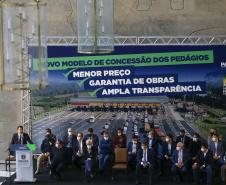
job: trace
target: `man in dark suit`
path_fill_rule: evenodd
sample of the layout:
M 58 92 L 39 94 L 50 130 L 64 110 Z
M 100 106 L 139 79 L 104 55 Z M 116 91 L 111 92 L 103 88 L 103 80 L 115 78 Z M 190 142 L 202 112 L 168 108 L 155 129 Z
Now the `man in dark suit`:
M 52 139 L 56 141 L 56 135 L 53 134 L 50 128 L 47 128 L 46 131 L 46 133 L 49 132 Z M 46 139 L 46 135 L 45 138 L 43 139 Z
M 166 141 L 163 142 L 162 149 L 162 155 L 160 161 L 160 171 L 159 176 L 163 176 L 163 162 L 169 160 L 167 161 L 171 161 L 172 157 L 172 155 L 175 148 L 176 150 L 176 143 L 177 142 L 173 141 L 173 135 L 169 133 L 169 134 L 166 135 Z
M 88 134 L 84 136 L 83 141 L 86 142 L 86 140 L 92 140 L 92 144 L 98 153 L 99 140 L 98 136 L 94 134 L 93 133 L 93 128 L 89 128 L 88 130 Z
M 219 135 L 218 133 L 214 133 L 212 139 L 212 140 L 209 144 L 209 145 L 208 149 L 213 151 L 213 157 L 215 161 L 215 163 L 221 166 L 223 165 L 223 160 L 224 150 L 223 143 L 220 139 L 219 141 Z
M 184 149 L 188 149 L 189 147 L 190 139 L 191 138 L 185 135 L 185 130 L 180 130 L 180 137 L 179 135 L 176 139 L 176 143 L 182 142 L 183 144 Z
M 136 176 L 136 185 L 138 185 L 140 182 L 140 174 L 142 169 L 147 168 L 148 168 L 149 180 L 149 184 L 151 185 L 153 180 L 152 175 L 153 177 L 154 161 L 155 157 L 154 152 L 152 149 L 148 149 L 148 144 L 147 142 L 143 142 L 141 146 L 141 149 L 139 149 L 137 156 Z
M 199 139 L 199 134 L 195 133 L 192 140 L 190 140 L 189 147 L 189 151 L 191 155 L 192 160 L 192 164 L 193 164 L 201 148 L 202 143 Z
M 86 147 L 84 147 L 83 156 L 83 158 L 85 166 L 85 182 L 86 184 L 89 180 L 89 177 L 93 177 L 92 170 L 93 164 L 96 163 L 96 157 L 97 155 L 96 150 L 92 144 L 92 140 L 87 140 L 86 143 Z
M 68 134 L 64 136 L 63 141 L 63 146 L 67 147 L 68 148 L 70 153 L 71 153 L 71 157 L 73 154 L 73 147 L 74 143 L 77 139 L 76 135 L 73 134 L 73 130 L 72 128 L 68 128 Z
M 202 144 L 201 147 L 201 149 L 198 154 L 195 160 L 195 162 L 193 166 L 192 166 L 194 177 L 195 182 L 194 185 L 197 185 L 198 183 L 198 171 L 202 169 L 206 169 L 207 171 L 207 185 L 209 185 L 211 183 L 212 177 L 212 166 L 214 162 L 213 156 L 213 152 L 210 150 L 208 150 L 208 145 L 206 144 Z
M 148 144 L 148 148 L 153 150 L 156 156 L 158 152 L 158 140 L 153 136 L 155 135 L 154 131 L 150 131 L 148 137 L 145 138 L 145 142 L 149 143 Z
M 57 180 L 60 180 L 61 176 L 61 172 L 63 171 L 64 166 L 70 164 L 70 151 L 69 153 L 68 148 L 63 146 L 63 142 L 61 140 L 57 140 L 56 143 L 55 147 L 51 150 L 50 156 L 51 162 L 50 169 L 53 175 L 55 175 Z M 57 170 L 56 168 L 57 166 Z
M 134 172 L 135 170 L 135 169 L 137 161 L 137 154 L 138 150 L 141 148 L 141 144 L 142 143 L 138 142 L 138 139 L 136 135 L 132 135 L 132 141 L 128 143 L 128 165 Z
M 183 175 L 187 173 L 187 169 L 191 159 L 188 151 L 184 149 L 183 148 L 183 143 L 181 142 L 180 141 L 177 145 L 176 150 L 173 151 L 172 160 L 173 164 L 172 168 L 172 172 L 173 174 L 179 182 L 183 181 Z
M 28 144 L 33 144 L 33 143 L 30 138 L 28 134 L 24 133 L 23 132 L 23 126 L 19 126 L 18 125 L 17 130 L 18 133 L 13 134 L 12 141 L 11 139 L 11 144 L 25 144 L 30 143 Z
M 77 167 L 78 168 L 80 169 L 83 161 L 83 152 L 84 148 L 86 145 L 83 139 L 83 133 L 78 133 L 77 140 L 74 141 L 76 142 L 74 142 L 72 150 L 73 150 L 73 162 Z

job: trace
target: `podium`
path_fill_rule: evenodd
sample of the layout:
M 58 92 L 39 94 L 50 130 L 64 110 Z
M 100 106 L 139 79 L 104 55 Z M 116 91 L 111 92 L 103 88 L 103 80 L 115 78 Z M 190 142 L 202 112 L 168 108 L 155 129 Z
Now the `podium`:
M 36 178 L 34 178 L 33 166 L 33 162 L 32 151 L 35 151 L 35 144 L 26 144 L 22 145 L 12 144 L 10 150 L 11 151 L 15 151 L 16 155 L 16 180 L 15 178 L 14 182 L 32 182 L 34 183 L 36 180 Z

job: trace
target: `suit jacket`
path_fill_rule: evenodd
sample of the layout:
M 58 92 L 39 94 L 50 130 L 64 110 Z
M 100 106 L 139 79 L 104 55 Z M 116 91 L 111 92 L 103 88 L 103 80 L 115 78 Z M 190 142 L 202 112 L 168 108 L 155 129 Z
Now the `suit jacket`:
M 220 156 L 222 158 L 224 154 L 224 150 L 223 143 L 221 140 L 219 140 L 217 146 L 217 156 Z M 211 141 L 209 145 L 208 149 L 213 151 L 213 155 L 215 155 L 216 152 L 215 143 L 214 141 Z
M 79 142 L 80 141 L 76 140 L 73 145 L 72 150 L 73 150 L 73 154 L 76 155 L 78 153 L 79 149 Z M 84 140 L 82 140 L 82 149 L 83 151 L 86 146 L 86 144 Z
M 190 139 L 191 141 L 190 137 L 189 137 L 185 135 L 184 140 L 184 149 L 188 149 L 189 147 Z M 181 141 L 181 136 L 178 136 L 176 139 L 176 143 L 182 142 Z
M 207 143 L 208 141 L 208 146 L 209 144 L 212 140 L 212 136 L 210 136 L 212 135 L 208 136 Z M 223 139 L 222 135 L 219 135 L 219 140 L 223 141 Z
M 97 135 L 93 134 L 92 137 L 92 143 L 95 148 L 98 149 L 99 143 L 99 137 Z M 87 142 L 85 141 L 88 140 L 89 140 L 89 135 L 88 134 L 84 136 L 83 141 Z
M 152 148 L 154 151 L 156 155 L 158 151 L 158 140 L 155 138 L 153 138 L 152 143 Z M 149 137 L 146 137 L 145 140 L 148 144 L 148 148 L 149 147 L 149 143 L 150 139 Z
M 193 157 L 197 156 L 201 148 L 202 143 L 199 139 L 198 142 L 194 142 L 193 140 L 190 140 L 189 146 L 189 150 L 191 155 L 191 157 Z
M 205 165 L 206 168 L 208 165 L 213 165 L 214 162 L 213 153 L 211 150 L 207 150 L 209 151 L 206 153 L 205 159 L 204 157 L 204 153 L 200 150 L 196 158 L 195 163 L 196 163 L 200 165 Z
M 96 151 L 95 147 L 92 146 L 91 148 L 91 152 L 90 153 L 87 151 L 87 147 L 84 147 L 83 152 L 83 159 L 84 161 L 88 159 L 86 158 L 91 158 L 93 162 L 96 161 L 97 152 Z
M 133 148 L 132 145 L 133 147 L 133 142 L 132 141 L 128 143 L 128 147 L 126 148 L 128 148 L 128 152 L 132 152 Z M 137 142 L 136 149 L 136 157 L 138 152 L 138 151 L 141 147 L 141 143 L 139 142 Z
M 122 142 L 122 146 L 119 148 L 126 148 L 126 146 L 127 140 L 126 135 L 123 134 L 122 136 L 123 138 Z M 113 139 L 114 146 L 114 150 L 116 147 L 119 143 L 118 135 L 115 135 Z
M 174 141 L 172 141 L 171 146 L 171 156 L 169 153 L 168 146 L 168 142 L 164 141 L 162 147 L 162 155 L 165 156 L 166 155 L 170 157 L 170 155 L 171 157 L 175 148 L 176 150 L 176 142 Z
M 147 149 L 147 163 L 153 164 L 154 163 L 155 155 L 153 150 L 151 149 Z M 137 155 L 137 160 L 138 164 L 142 164 L 140 163 L 144 161 L 142 161 L 143 155 L 143 149 L 139 149 Z
M 63 139 L 63 146 L 67 147 L 68 143 L 68 135 L 65 135 Z M 77 139 L 76 135 L 73 134 L 72 139 L 72 147 L 74 143 Z
M 23 142 L 21 143 L 25 144 L 29 143 L 27 144 L 33 144 L 33 143 L 30 139 L 29 135 L 25 133 L 23 133 L 23 137 L 22 138 Z M 11 144 L 20 144 L 19 141 L 18 137 L 18 133 L 15 133 L 15 135 L 14 133 L 11 141 Z
M 183 155 L 182 162 L 184 165 L 188 165 L 191 159 L 190 154 L 189 156 L 189 151 L 188 151 L 184 149 L 183 150 Z M 178 160 L 179 155 L 179 151 L 178 150 L 174 150 L 173 152 L 172 159 L 173 164 L 176 165 L 176 163 L 180 162 Z

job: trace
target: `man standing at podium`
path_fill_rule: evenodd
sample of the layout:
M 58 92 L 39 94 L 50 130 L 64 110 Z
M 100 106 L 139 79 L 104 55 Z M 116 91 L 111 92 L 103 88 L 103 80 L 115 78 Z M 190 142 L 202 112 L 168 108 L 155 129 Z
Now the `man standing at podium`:
M 18 133 L 13 134 L 12 141 L 11 139 L 11 144 L 21 144 L 19 145 L 24 144 L 33 144 L 33 143 L 30 139 L 29 135 L 25 133 L 23 133 L 23 126 L 19 126 L 18 125 L 17 130 Z

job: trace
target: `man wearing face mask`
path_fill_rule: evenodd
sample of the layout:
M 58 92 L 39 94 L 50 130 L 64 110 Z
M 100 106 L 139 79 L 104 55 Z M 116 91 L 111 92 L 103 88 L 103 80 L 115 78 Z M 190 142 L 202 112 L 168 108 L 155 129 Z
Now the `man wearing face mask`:
M 63 142 L 61 140 L 57 140 L 54 148 L 51 150 L 50 155 L 51 162 L 50 169 L 53 175 L 55 175 L 57 180 L 60 180 L 61 178 L 61 173 L 63 170 L 64 166 L 69 164 L 70 162 L 70 157 L 71 159 L 70 152 L 69 153 L 68 148 L 63 146 Z M 56 168 L 57 166 L 57 170 Z
M 155 158 L 153 150 L 148 148 L 148 144 L 147 142 L 143 142 L 141 146 L 141 150 L 140 148 L 137 155 L 136 175 L 136 185 L 140 184 L 140 174 L 142 169 L 147 168 L 148 168 L 149 182 L 150 185 L 153 184 L 153 180 L 152 175 L 153 177 L 154 162 Z
M 208 145 L 206 144 L 201 144 L 201 149 L 198 154 L 195 160 L 195 162 L 193 166 L 192 166 L 194 177 L 194 181 L 195 181 L 193 185 L 197 185 L 198 183 L 199 178 L 198 173 L 199 170 L 206 169 L 207 171 L 207 185 L 210 185 L 212 178 L 212 166 L 214 162 L 213 157 L 213 152 L 209 150 L 208 149 Z
M 84 136 L 84 138 L 83 139 L 85 143 L 87 139 L 88 140 L 92 140 L 92 144 L 96 150 L 97 153 L 98 151 L 99 141 L 99 137 L 97 135 L 93 134 L 93 128 L 89 128 L 88 130 L 88 134 Z
M 209 145 L 208 149 L 213 151 L 213 157 L 215 161 L 216 167 L 217 165 L 222 166 L 223 164 L 223 159 L 224 151 L 223 142 L 219 140 L 219 136 L 216 132 L 216 134 L 213 134 L 212 140 Z
M 128 143 L 128 165 L 130 168 L 131 169 L 134 171 L 135 171 L 137 154 L 138 151 L 141 147 L 141 143 L 137 141 L 139 140 L 138 139 L 136 135 L 132 135 L 132 141 Z
M 185 130 L 180 130 L 180 137 L 179 135 L 176 139 L 176 143 L 182 142 L 183 144 L 184 149 L 188 149 L 189 147 L 190 139 L 191 138 L 185 135 Z
M 162 148 L 162 155 L 160 161 L 160 171 L 159 176 L 163 176 L 163 170 L 164 170 L 163 166 L 163 162 L 169 160 L 173 159 L 172 158 L 172 155 L 175 148 L 176 150 L 176 143 L 177 142 L 173 141 L 173 135 L 169 133 L 169 134 L 166 135 L 166 139 L 163 143 Z
M 156 155 L 157 155 L 158 149 L 158 140 L 155 138 L 154 137 L 155 134 L 154 131 L 150 131 L 148 135 L 149 136 L 145 138 L 145 142 L 149 143 L 148 144 L 148 148 L 153 150 L 155 154 Z
M 52 139 L 50 135 L 50 132 L 46 132 L 46 139 L 43 140 L 41 144 L 41 150 L 42 154 L 38 157 L 37 162 L 37 169 L 35 173 L 35 174 L 39 174 L 40 173 L 40 169 L 43 161 L 47 159 L 48 159 L 49 163 L 51 164 L 50 158 L 49 156 L 52 149 L 53 146 L 54 148 L 55 144 L 55 140 Z
M 104 171 L 104 169 L 108 160 L 109 160 L 112 154 L 113 150 L 113 142 L 110 138 L 109 140 L 109 134 L 110 133 L 106 132 L 104 134 L 104 140 L 103 138 L 100 142 L 100 147 L 99 145 L 100 150 L 99 161 L 99 172 L 101 175 Z
M 199 153 L 202 143 L 199 139 L 199 134 L 195 133 L 192 140 L 191 139 L 189 146 L 189 150 L 192 158 L 192 162 L 193 164 L 195 160 L 198 153 Z
M 121 129 L 118 129 L 116 134 L 113 139 L 114 146 L 114 150 L 116 148 L 126 148 L 126 146 L 127 140 L 126 135 L 123 134 Z
M 46 131 L 47 132 L 49 132 L 52 139 L 56 141 L 56 135 L 52 134 L 51 129 L 47 128 Z M 45 137 L 46 137 L 46 136 L 45 135 Z M 44 139 L 45 139 L 45 138 L 44 137 Z
M 83 160 L 84 158 L 85 170 L 85 183 L 89 182 L 89 177 L 93 177 L 92 170 L 93 165 L 96 161 L 96 157 L 97 155 L 96 150 L 94 146 L 92 146 L 92 140 L 87 140 L 86 143 L 86 148 L 85 146 L 83 154 L 84 156 Z
M 210 135 L 208 137 L 208 144 L 212 141 L 212 137 L 214 133 L 215 135 L 217 133 L 217 129 L 215 128 L 211 128 L 210 131 Z M 222 139 L 222 135 L 219 135 L 219 140 L 221 140 L 222 142 L 223 137 Z
M 81 167 L 83 159 L 83 150 L 86 145 L 83 139 L 83 133 L 78 133 L 77 140 L 74 142 L 72 150 L 73 150 L 73 162 L 77 168 L 81 169 Z
M 76 135 L 73 134 L 73 130 L 72 128 L 68 128 L 68 132 L 67 135 L 64 136 L 63 141 L 63 145 L 66 147 L 68 147 L 69 151 L 71 153 L 71 157 L 73 154 L 73 148 L 72 150 L 74 143 L 77 139 Z
M 191 158 L 188 151 L 184 149 L 183 148 L 183 143 L 181 142 L 180 141 L 177 145 L 176 150 L 173 151 L 172 160 L 173 164 L 172 168 L 172 172 L 175 178 L 180 182 L 184 181 L 183 180 L 183 174 L 184 176 L 187 172 L 187 169 L 190 162 Z

